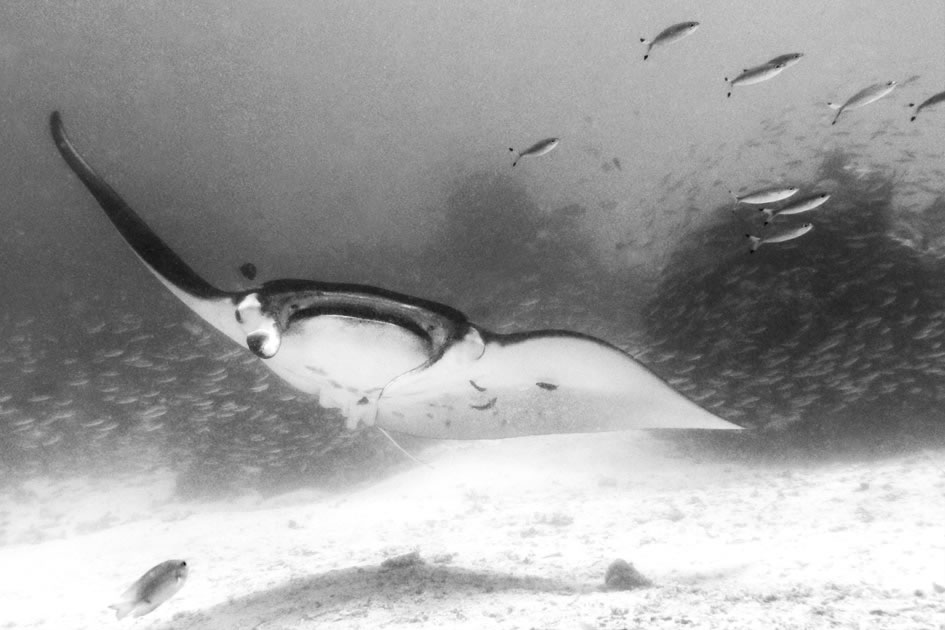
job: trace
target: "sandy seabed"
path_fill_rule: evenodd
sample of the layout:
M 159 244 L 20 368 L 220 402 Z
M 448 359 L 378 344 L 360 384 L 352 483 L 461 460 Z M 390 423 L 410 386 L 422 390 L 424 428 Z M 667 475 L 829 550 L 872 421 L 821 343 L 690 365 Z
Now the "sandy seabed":
M 379 482 L 340 494 L 304 490 L 265 499 L 253 495 L 215 505 L 175 501 L 172 475 L 131 480 L 30 481 L 0 495 L 0 627 L 66 630 L 114 628 L 206 630 L 344 628 L 607 629 L 630 628 L 945 628 L 945 452 L 927 451 L 893 457 L 774 463 L 742 463 L 682 457 L 674 446 L 639 433 L 542 437 L 493 442 L 437 443 L 422 454 L 430 466 L 417 466 Z M 186 558 L 192 571 L 182 591 L 147 616 L 117 621 L 107 605 L 148 568 L 169 558 Z M 605 570 L 617 557 L 629 561 L 654 584 L 628 591 L 603 590 Z

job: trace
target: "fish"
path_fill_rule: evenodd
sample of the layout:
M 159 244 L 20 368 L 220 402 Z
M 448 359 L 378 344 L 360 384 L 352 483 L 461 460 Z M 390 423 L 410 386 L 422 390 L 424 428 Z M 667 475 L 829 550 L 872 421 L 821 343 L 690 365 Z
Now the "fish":
M 877 83 L 861 90 L 855 94 L 842 104 L 838 104 L 829 102 L 827 106 L 838 110 L 831 124 L 834 125 L 844 111 L 856 109 L 872 103 L 890 94 L 895 88 L 897 84 L 896 81 L 889 81 L 884 83 Z
M 751 241 L 750 253 L 754 253 L 761 245 L 769 243 L 777 243 L 795 239 L 802 236 L 814 228 L 811 223 L 806 223 L 800 226 L 788 229 L 773 235 L 764 237 L 760 237 L 749 234 L 745 235 Z
M 257 269 L 255 265 L 251 262 L 247 262 L 239 267 L 239 271 L 244 278 L 251 281 L 255 280 L 257 273 Z
M 130 614 L 134 617 L 139 617 L 149 613 L 176 594 L 184 586 L 189 570 L 186 560 L 168 560 L 151 568 L 128 588 L 117 602 L 108 607 L 116 611 L 116 619 L 121 619 Z
M 536 143 L 524 150 L 518 153 L 512 164 L 512 168 L 524 157 L 535 157 L 544 155 L 555 149 L 559 143 L 559 138 L 547 138 Z M 510 146 L 509 151 L 514 153 L 515 149 Z
M 939 104 L 945 101 L 945 91 L 942 91 L 926 99 L 917 106 L 913 103 L 908 104 L 911 107 L 917 107 L 910 118 L 910 122 L 915 121 L 918 115 L 922 110 Z
M 776 187 L 757 190 L 740 196 L 736 195 L 733 191 L 729 190 L 730 195 L 735 199 L 735 204 L 733 207 L 733 213 L 740 203 L 744 203 L 753 205 L 773 203 L 787 199 L 799 191 L 799 187 L 789 186 L 787 187 Z
M 173 251 L 84 159 L 67 137 L 60 113 L 52 112 L 49 122 L 52 138 L 66 164 L 83 183 L 140 261 L 168 290 L 215 329 L 252 354 L 294 389 L 312 396 L 322 408 L 339 410 L 349 430 L 365 425 L 422 437 L 453 439 L 491 439 L 543 434 L 610 431 L 640 428 L 737 430 L 741 428 L 698 406 L 622 350 L 598 338 L 567 330 L 541 330 L 499 334 L 478 326 L 453 307 L 374 286 L 293 279 L 270 280 L 259 286 L 231 292 L 212 286 Z
M 665 29 L 651 40 L 644 38 L 640 38 L 641 43 L 647 44 L 647 49 L 643 59 L 647 60 L 652 50 L 656 47 L 666 45 L 677 41 L 693 33 L 699 27 L 700 23 L 695 21 L 689 21 L 673 25 Z
M 768 80 L 781 73 L 787 66 L 783 63 L 775 65 L 771 65 L 765 64 L 751 68 L 746 69 L 730 81 L 727 76 L 724 80 L 730 84 L 730 89 L 726 97 L 730 97 L 734 88 L 739 85 L 753 85 Z
M 766 215 L 765 225 L 771 223 L 777 216 L 798 214 L 818 208 L 829 200 L 831 194 L 825 193 L 819 193 L 795 201 L 779 209 L 773 208 L 762 208 L 759 210 Z
M 786 54 L 780 55 L 770 60 L 762 65 L 771 66 L 783 65 L 785 69 L 799 62 L 804 55 L 803 53 L 790 53 Z

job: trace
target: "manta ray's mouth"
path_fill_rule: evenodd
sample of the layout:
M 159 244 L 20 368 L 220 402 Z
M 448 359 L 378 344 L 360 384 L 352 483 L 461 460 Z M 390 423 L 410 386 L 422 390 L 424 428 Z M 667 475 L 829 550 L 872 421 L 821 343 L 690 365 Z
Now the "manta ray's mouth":
M 461 439 L 501 438 L 548 433 L 566 433 L 647 428 L 738 429 L 696 405 L 622 351 L 600 340 L 569 331 L 538 331 L 508 335 L 493 334 L 470 324 L 462 313 L 448 306 L 374 287 L 298 280 L 273 280 L 253 290 L 235 293 L 214 288 L 189 267 L 82 158 L 67 137 L 59 113 L 50 115 L 51 134 L 61 154 L 141 261 L 173 294 L 213 326 L 264 360 L 266 366 L 295 388 L 318 396 L 322 406 L 339 409 L 351 426 L 363 422 L 418 436 Z

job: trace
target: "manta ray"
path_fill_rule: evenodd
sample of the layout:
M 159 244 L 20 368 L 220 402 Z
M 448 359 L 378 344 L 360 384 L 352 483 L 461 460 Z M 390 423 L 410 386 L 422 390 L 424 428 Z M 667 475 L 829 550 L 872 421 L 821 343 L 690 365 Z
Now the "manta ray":
M 472 323 L 454 307 L 372 286 L 292 279 L 267 281 L 254 288 L 230 292 L 211 285 L 178 256 L 86 161 L 68 138 L 59 112 L 51 113 L 50 130 L 60 154 L 96 200 L 135 254 L 165 287 L 206 322 L 257 357 L 287 384 L 316 398 L 320 407 L 338 410 L 352 431 L 362 424 L 416 436 L 451 439 L 490 439 L 542 434 L 598 432 L 632 429 L 739 429 L 698 406 L 623 351 L 599 339 L 571 331 L 547 330 L 498 335 Z

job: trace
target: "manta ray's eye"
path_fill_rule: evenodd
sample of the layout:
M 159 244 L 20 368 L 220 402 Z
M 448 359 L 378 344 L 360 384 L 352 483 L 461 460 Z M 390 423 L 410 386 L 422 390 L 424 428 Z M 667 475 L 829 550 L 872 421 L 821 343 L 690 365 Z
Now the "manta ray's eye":
M 294 311 L 298 310 L 299 306 L 298 304 L 294 303 L 293 303 L 289 305 L 290 310 Z
M 243 319 L 239 310 L 235 310 L 235 318 L 237 322 L 242 324 L 243 323 Z

